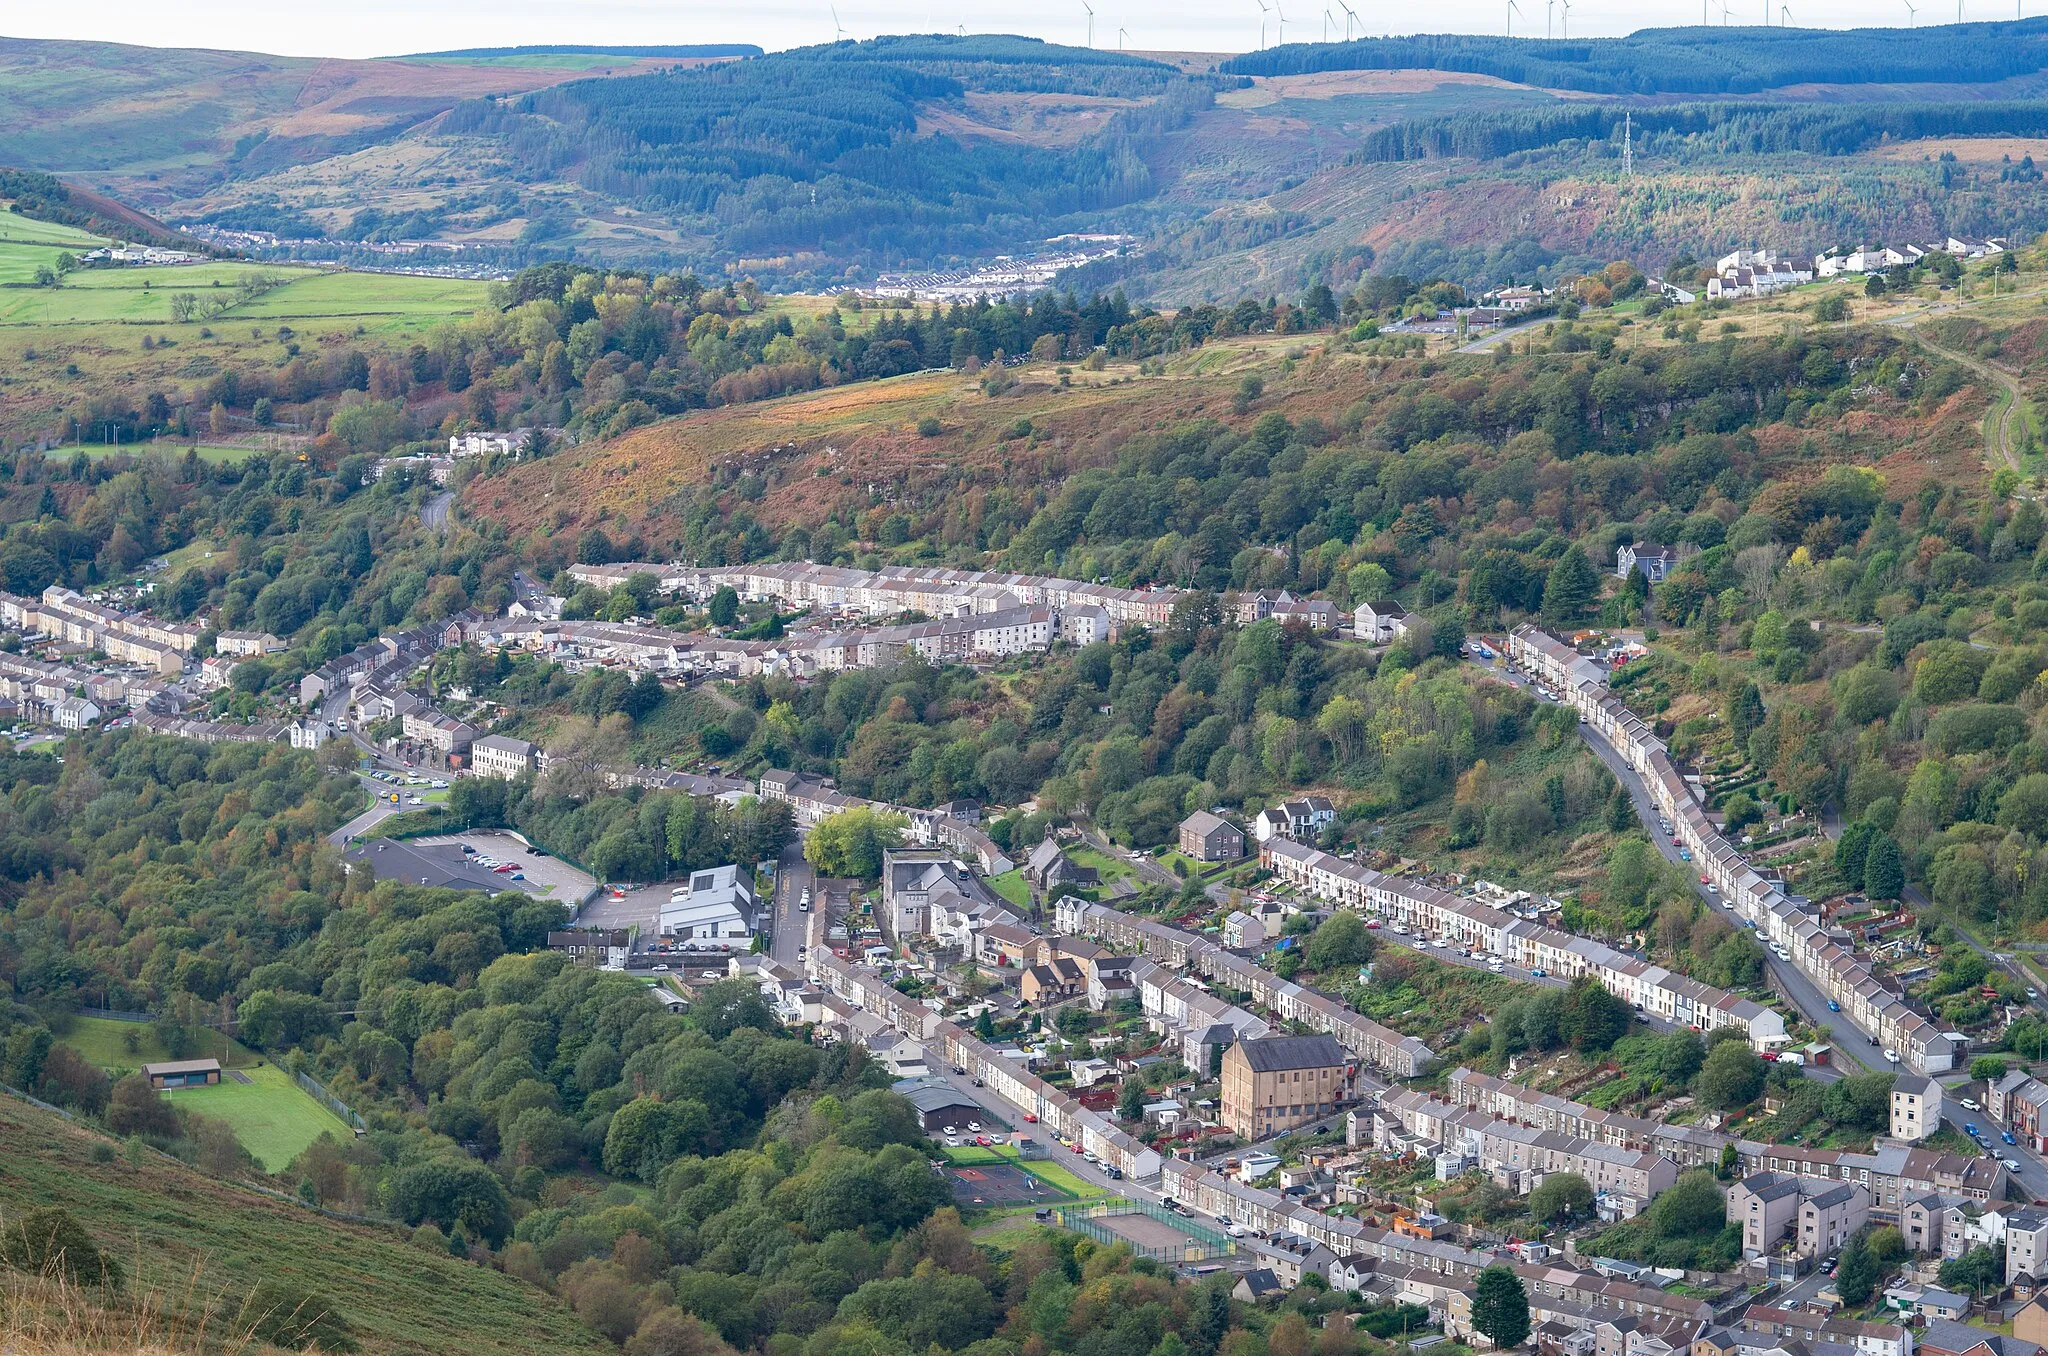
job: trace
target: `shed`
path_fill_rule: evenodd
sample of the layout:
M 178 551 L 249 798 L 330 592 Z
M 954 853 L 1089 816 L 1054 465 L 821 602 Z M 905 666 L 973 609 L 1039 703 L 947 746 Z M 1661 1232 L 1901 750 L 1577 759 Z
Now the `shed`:
M 159 1090 L 212 1085 L 220 1083 L 221 1067 L 217 1058 L 192 1059 L 144 1064 L 142 1071 L 152 1087 Z

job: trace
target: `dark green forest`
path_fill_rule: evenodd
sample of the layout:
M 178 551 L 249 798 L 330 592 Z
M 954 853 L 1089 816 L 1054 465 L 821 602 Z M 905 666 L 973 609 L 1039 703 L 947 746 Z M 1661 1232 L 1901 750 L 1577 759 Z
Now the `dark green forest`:
M 1154 189 L 1135 139 L 1179 124 L 1208 103 L 1213 87 L 1143 58 L 1047 46 L 1034 40 L 930 35 L 808 48 L 706 69 L 576 82 L 509 101 L 475 100 L 450 112 L 447 130 L 502 136 L 515 160 L 533 177 L 572 174 L 584 187 L 656 210 L 716 221 L 722 248 L 743 252 L 822 250 L 882 265 L 909 254 L 928 257 L 1057 234 L 1063 218 L 1140 200 Z M 920 104 L 957 100 L 971 90 L 1082 93 L 1151 99 L 1081 145 L 1065 151 L 917 135 Z
M 1792 28 L 1707 26 L 1643 30 L 1625 37 L 1562 41 L 1455 34 L 1360 39 L 1348 43 L 1294 44 L 1236 56 L 1222 65 L 1224 73 L 1260 76 L 1348 70 L 1433 69 L 1477 73 L 1538 87 L 1612 94 L 1751 93 L 1801 83 L 1870 84 L 1937 82 L 1979 84 L 2048 70 L 2048 18 L 2008 22 L 1840 31 Z
M 2048 130 L 2048 108 L 2039 102 L 1961 101 L 1949 103 L 1762 104 L 1758 103 L 1699 103 L 1628 109 L 1637 154 L 1667 160 L 1727 160 L 1756 155 L 1792 153 L 1832 156 L 1850 155 L 1885 142 L 1940 136 L 2037 136 Z M 1351 157 L 1358 164 L 1458 156 L 1489 160 L 1570 141 L 1620 141 L 1625 110 L 1619 106 L 1570 104 L 1530 111 L 1472 113 L 1395 123 L 1367 134 Z

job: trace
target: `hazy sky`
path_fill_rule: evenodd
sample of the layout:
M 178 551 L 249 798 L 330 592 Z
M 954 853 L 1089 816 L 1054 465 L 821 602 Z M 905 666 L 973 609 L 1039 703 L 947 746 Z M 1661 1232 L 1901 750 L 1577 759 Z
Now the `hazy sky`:
M 923 31 L 1016 32 L 1079 45 L 1088 38 L 1083 0 L 990 0 L 975 5 L 940 0 L 776 0 L 750 4 L 689 0 L 304 0 L 289 4 L 244 0 L 102 0 L 82 11 L 63 6 L 17 5 L 0 22 L 7 36 L 99 39 L 162 46 L 212 47 L 311 56 L 360 57 L 463 47 L 556 43 L 754 42 L 770 50 L 831 40 L 833 2 L 848 36 Z M 1113 48 L 1121 26 L 1133 48 L 1239 52 L 1259 45 L 1259 0 L 1088 0 L 1095 6 L 1095 45 Z M 1507 0 L 1439 0 L 1425 4 L 1353 0 L 1353 9 L 1373 32 L 1502 32 Z M 1701 21 L 1702 9 L 1692 0 L 1578 0 L 1571 6 L 1570 32 L 1590 36 Z M 1905 23 L 1905 0 L 1801 0 L 1790 5 L 1794 23 L 1817 27 Z M 1277 0 L 1290 40 L 1321 40 L 1323 0 Z M 1542 35 L 1547 0 L 1520 0 L 1516 34 Z M 1734 22 L 1757 22 L 1770 0 L 1732 0 Z M 1969 4 L 1972 19 L 2013 18 L 2004 5 Z M 1923 23 L 1955 17 L 1937 0 L 1920 4 Z M 1278 41 L 1278 24 L 1268 20 L 1266 40 Z M 1705 0 L 1720 23 L 1720 0 Z M 1330 0 L 1329 9 L 1341 24 L 1343 12 Z

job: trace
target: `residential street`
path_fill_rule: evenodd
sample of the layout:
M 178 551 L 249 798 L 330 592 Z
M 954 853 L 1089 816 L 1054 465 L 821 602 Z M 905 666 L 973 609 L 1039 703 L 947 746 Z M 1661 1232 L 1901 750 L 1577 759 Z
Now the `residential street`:
M 822 916 L 818 910 L 821 902 L 814 898 L 812 911 L 807 913 L 798 909 L 804 892 L 812 889 L 815 877 L 813 870 L 803 856 L 802 838 L 793 837 L 778 859 L 774 897 L 771 904 L 772 934 L 770 953 L 776 962 L 792 969 L 803 969 L 798 950 L 810 944 L 813 921 Z
M 1856 1028 L 1845 1013 L 1828 1010 L 1827 1000 L 1794 965 L 1779 960 L 1766 949 L 1764 962 L 1776 986 L 1811 1025 L 1833 1031 L 1837 1068 L 1807 1066 L 1807 1077 L 1829 1082 L 1845 1074 L 1866 1072 L 1886 1066 L 1867 1034 Z M 1579 725 L 1580 734 L 1627 791 L 1648 834 L 1667 860 L 1688 870 L 1696 891 L 1711 907 L 1720 908 L 1736 921 L 1717 896 L 1698 884 L 1690 863 L 1682 861 L 1669 835 L 1659 832 L 1659 810 L 1646 785 L 1615 749 L 1590 724 Z M 1529 684 L 1494 663 L 1471 660 L 1497 680 L 1524 688 Z

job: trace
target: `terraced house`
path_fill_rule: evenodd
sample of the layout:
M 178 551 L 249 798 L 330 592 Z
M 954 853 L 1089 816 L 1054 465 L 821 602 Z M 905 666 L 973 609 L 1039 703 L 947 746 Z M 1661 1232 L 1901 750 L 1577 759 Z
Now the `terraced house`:
M 1882 984 L 1853 949 L 1828 935 L 1812 902 L 1788 893 L 1782 883 L 1759 872 L 1712 826 L 1695 791 L 1653 731 L 1608 690 L 1606 673 L 1562 640 L 1534 625 L 1523 625 L 1508 636 L 1508 654 L 1561 700 L 1575 708 L 1586 725 L 1608 742 L 1639 775 L 1664 814 L 1671 820 L 1678 841 L 1694 853 L 1696 864 L 1739 915 L 1754 924 L 1760 935 L 1786 950 L 1793 963 L 1841 1008 L 1841 1014 L 1917 1074 L 1930 1075 L 1958 1067 L 1968 1045 L 1960 1034 L 1942 1030 Z

